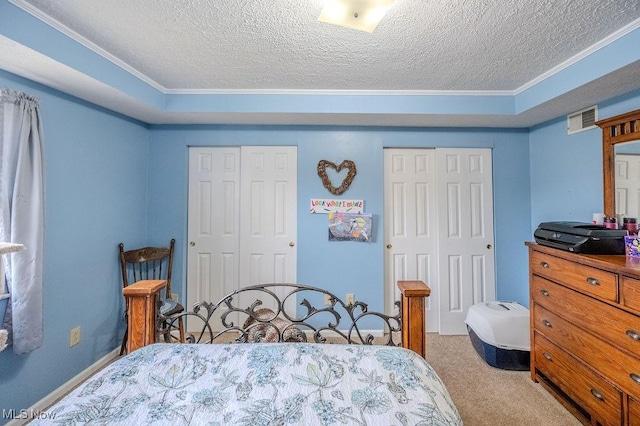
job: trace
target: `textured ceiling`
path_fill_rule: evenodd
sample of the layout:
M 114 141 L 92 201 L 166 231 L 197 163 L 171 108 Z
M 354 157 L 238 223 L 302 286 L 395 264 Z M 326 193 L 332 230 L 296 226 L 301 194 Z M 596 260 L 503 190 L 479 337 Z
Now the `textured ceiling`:
M 372 34 L 330 25 L 316 20 L 322 8 L 322 0 L 24 0 L 57 27 L 67 27 L 163 90 L 170 93 L 176 91 L 332 91 L 514 91 L 541 76 L 640 17 L 640 0 L 397 0 Z

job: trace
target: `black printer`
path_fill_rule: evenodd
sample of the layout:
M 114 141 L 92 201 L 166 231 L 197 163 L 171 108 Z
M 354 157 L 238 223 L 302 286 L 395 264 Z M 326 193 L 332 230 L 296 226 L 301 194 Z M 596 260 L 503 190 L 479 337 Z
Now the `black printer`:
M 625 243 L 624 238 L 627 234 L 627 230 L 615 229 L 610 229 L 603 226 L 589 223 L 575 222 L 545 222 L 540 224 L 534 233 L 535 241 L 539 244 L 573 252 L 577 253 L 592 254 L 625 254 Z

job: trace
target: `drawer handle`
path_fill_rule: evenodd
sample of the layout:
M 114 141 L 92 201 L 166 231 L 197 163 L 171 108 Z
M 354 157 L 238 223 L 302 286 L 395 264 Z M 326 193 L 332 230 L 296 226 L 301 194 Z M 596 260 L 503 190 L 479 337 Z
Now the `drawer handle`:
M 543 290 L 540 290 L 540 292 L 542 295 L 543 296 L 547 297 L 549 296 L 549 292 L 545 289 L 541 289 Z
M 639 375 L 635 373 L 631 373 L 630 375 L 631 379 L 635 381 L 636 383 L 640 383 L 640 375 Z
M 548 268 L 551 266 L 546 262 L 542 261 L 541 263 L 540 261 L 540 266 L 544 268 Z
M 599 392 L 595 389 L 592 388 L 590 391 L 591 394 L 597 399 L 601 401 L 604 401 L 604 396 Z
M 545 327 L 552 328 L 552 326 L 551 322 L 545 319 L 542 322 Z
M 543 357 L 549 361 L 552 361 L 552 355 L 547 352 L 544 352 L 543 355 Z
M 627 330 L 626 333 L 627 336 L 634 340 L 639 341 L 640 339 L 640 334 L 639 334 L 633 330 Z
M 600 284 L 598 280 L 594 278 L 590 277 L 589 276 L 586 280 L 586 282 L 590 284 L 590 285 L 599 286 Z

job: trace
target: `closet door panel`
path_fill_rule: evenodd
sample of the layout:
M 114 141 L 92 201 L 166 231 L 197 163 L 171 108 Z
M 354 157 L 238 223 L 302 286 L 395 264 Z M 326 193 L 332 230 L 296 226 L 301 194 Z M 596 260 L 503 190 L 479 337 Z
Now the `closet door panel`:
M 215 302 L 238 287 L 238 271 L 240 227 L 239 223 L 240 203 L 240 148 L 222 148 L 198 147 L 189 150 L 188 258 L 187 273 L 187 302 L 184 307 L 191 308 L 194 304 L 203 301 Z M 187 324 L 188 331 L 196 331 L 201 326 L 193 320 Z
M 437 148 L 436 153 L 438 197 L 438 250 L 440 297 L 440 334 L 467 334 L 466 325 L 464 321 L 469 307 L 479 302 L 495 300 L 495 287 L 492 176 L 492 157 L 490 149 L 443 149 Z
M 435 173 L 435 149 L 384 149 L 385 255 L 385 308 L 388 313 L 395 313 L 394 302 L 401 299 L 396 284 L 398 280 L 421 280 L 431 285 L 432 294 L 426 301 L 426 327 L 429 332 L 438 331 L 439 316 L 437 299 L 438 295 L 437 278 L 436 250 L 437 244 L 435 197 L 436 192 Z

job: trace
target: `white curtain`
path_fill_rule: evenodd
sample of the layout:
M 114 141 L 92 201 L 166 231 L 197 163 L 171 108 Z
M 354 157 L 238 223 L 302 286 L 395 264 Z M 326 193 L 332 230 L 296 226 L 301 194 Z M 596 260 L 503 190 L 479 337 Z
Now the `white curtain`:
M 43 135 L 37 98 L 2 87 L 0 91 L 0 241 L 23 244 L 26 248 L 20 252 L 3 256 L 5 262 L 7 283 L 10 293 L 10 298 L 1 328 L 9 331 L 9 343 L 13 343 L 13 351 L 18 354 L 29 352 L 40 347 L 43 340 L 43 272 L 44 191 L 43 184 Z

